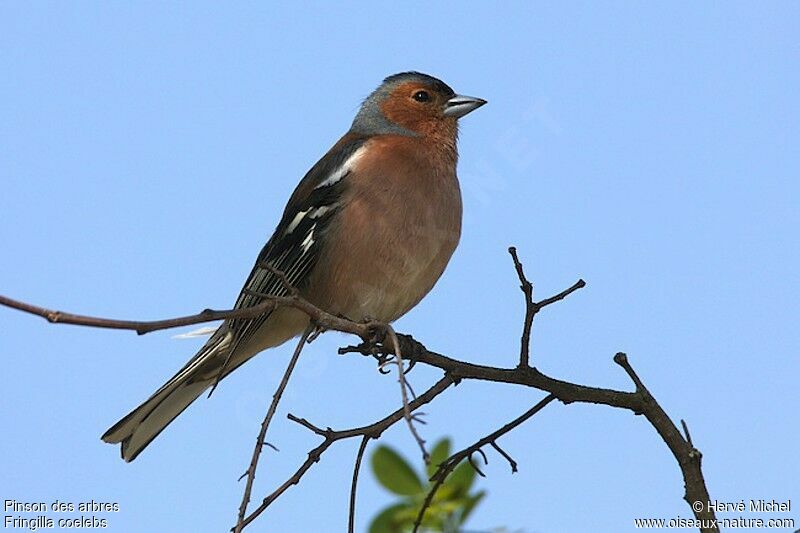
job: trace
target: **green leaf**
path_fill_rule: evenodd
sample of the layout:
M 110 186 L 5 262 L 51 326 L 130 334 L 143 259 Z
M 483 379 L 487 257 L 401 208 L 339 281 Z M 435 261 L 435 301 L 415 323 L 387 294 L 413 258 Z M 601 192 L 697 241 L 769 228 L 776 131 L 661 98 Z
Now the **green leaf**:
M 441 529 L 443 533 L 459 533 L 460 529 L 461 522 L 457 514 L 459 513 L 455 513 L 448 516 L 446 520 L 442 524 Z
M 445 481 L 442 486 L 448 486 L 456 495 L 466 495 L 474 482 L 476 475 L 476 471 L 468 461 L 464 460 L 452 473 Z
M 486 491 L 480 491 L 474 495 L 466 497 L 466 503 L 464 504 L 460 519 L 460 524 L 464 524 L 472 512 L 475 508 L 486 495 Z
M 419 512 L 419 505 L 414 505 L 398 511 L 396 518 L 406 529 L 411 530 L 413 525 L 415 522 Z M 427 514 L 430 509 L 427 509 L 423 524 L 427 523 L 431 515 Z
M 452 511 L 438 504 L 433 504 L 427 508 L 421 524 L 421 531 L 442 531 L 444 522 Z M 412 527 L 418 515 L 421 505 L 416 505 L 414 509 L 413 516 L 409 516 L 408 525 Z
M 395 504 L 385 509 L 374 517 L 369 529 L 369 533 L 408 533 L 412 528 L 422 504 L 431 485 L 427 480 L 422 480 L 412 466 L 394 450 L 386 446 L 379 446 L 371 456 L 371 465 L 375 476 L 382 486 L 400 496 Z M 469 493 L 475 481 L 476 471 L 468 461 L 462 461 L 439 488 L 426 512 L 422 525 L 423 531 L 456 532 L 485 496 L 485 492 Z M 443 438 L 434 445 L 431 454 L 431 464 L 425 468 L 425 473 L 429 476 L 436 472 L 439 464 L 446 460 L 451 452 L 451 442 L 449 438 Z
M 451 442 L 449 438 L 444 438 L 436 443 L 430 454 L 430 464 L 428 464 L 426 471 L 429 479 L 436 471 L 440 463 L 444 462 L 450 455 L 451 451 Z
M 400 533 L 403 529 L 403 520 L 399 518 L 399 514 L 408 508 L 408 503 L 401 503 L 387 507 L 377 515 L 372 521 L 369 527 L 369 533 Z
M 399 455 L 393 450 L 385 445 L 381 445 L 376 449 L 371 458 L 371 463 L 373 471 L 379 483 L 389 490 L 400 495 L 414 495 L 424 491 L 423 486 L 418 476 L 411 466 Z

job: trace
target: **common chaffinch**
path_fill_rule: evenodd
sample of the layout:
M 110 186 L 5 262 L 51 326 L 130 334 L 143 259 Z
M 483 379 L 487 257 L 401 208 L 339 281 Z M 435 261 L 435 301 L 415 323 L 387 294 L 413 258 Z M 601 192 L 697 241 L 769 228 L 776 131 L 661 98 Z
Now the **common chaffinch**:
M 236 302 L 236 310 L 262 303 L 264 294 L 285 295 L 288 291 L 275 272 L 280 270 L 305 299 L 327 311 L 356 321 L 373 320 L 390 323 L 413 308 L 431 289 L 442 274 L 460 239 L 462 203 L 456 172 L 458 119 L 486 103 L 483 99 L 458 95 L 441 80 L 416 71 L 391 75 L 363 102 L 348 132 L 309 170 L 292 194 L 274 234 L 264 246 Z M 310 318 L 297 309 L 281 307 L 255 318 L 226 320 L 192 359 L 146 401 L 110 428 L 101 438 L 107 443 L 121 443 L 122 459 L 131 461 L 173 420 L 204 391 L 261 351 L 281 344 L 306 330 Z

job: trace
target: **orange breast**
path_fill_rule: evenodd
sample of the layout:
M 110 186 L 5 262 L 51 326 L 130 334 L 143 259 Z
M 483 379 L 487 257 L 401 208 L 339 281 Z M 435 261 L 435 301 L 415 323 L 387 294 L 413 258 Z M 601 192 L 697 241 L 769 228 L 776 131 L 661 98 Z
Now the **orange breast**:
M 346 316 L 354 320 L 373 319 L 389 322 L 397 319 L 413 307 L 429 292 L 441 275 L 457 245 L 460 236 L 462 209 L 460 191 L 455 172 L 455 154 L 432 153 L 419 138 L 386 136 L 372 139 L 367 150 L 348 179 L 348 188 L 335 224 L 331 228 L 326 242 L 336 246 L 327 246 L 309 282 L 307 296 L 318 305 L 332 313 Z

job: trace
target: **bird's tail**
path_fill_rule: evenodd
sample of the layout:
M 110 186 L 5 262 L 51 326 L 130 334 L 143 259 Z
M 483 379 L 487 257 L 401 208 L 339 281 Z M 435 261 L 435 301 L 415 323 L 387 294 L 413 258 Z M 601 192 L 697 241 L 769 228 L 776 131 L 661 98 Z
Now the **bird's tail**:
M 111 427 L 101 438 L 108 443 L 121 443 L 121 456 L 127 462 L 133 461 L 160 433 L 216 380 L 215 367 L 220 371 L 231 347 L 232 335 L 223 325 L 189 362 L 148 399 Z

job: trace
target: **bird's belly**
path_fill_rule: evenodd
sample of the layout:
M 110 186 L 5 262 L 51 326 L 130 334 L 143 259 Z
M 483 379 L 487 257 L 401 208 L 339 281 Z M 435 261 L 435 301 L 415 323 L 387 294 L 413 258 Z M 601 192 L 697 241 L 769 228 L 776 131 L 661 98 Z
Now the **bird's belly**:
M 352 296 L 342 314 L 357 320 L 373 319 L 385 322 L 392 322 L 407 312 L 419 302 L 431 289 L 440 276 L 446 263 L 442 264 L 432 256 L 426 263 L 413 266 L 396 264 L 393 268 L 396 276 L 391 282 L 381 276 L 381 269 L 373 276 L 365 276 L 365 280 L 351 284 L 350 289 Z M 417 262 L 423 262 L 422 258 L 416 257 Z M 398 257 L 397 263 L 402 263 L 403 259 Z
M 419 224 L 419 220 L 408 224 L 396 224 L 393 232 L 376 226 L 361 226 L 362 232 L 344 240 L 351 244 L 347 250 L 337 249 L 319 259 L 317 274 L 310 281 L 307 293 L 309 298 L 325 310 L 358 321 L 370 319 L 386 322 L 394 321 L 415 306 L 432 288 L 443 272 L 458 242 L 460 231 L 460 215 L 458 219 L 434 220 L 433 224 Z

